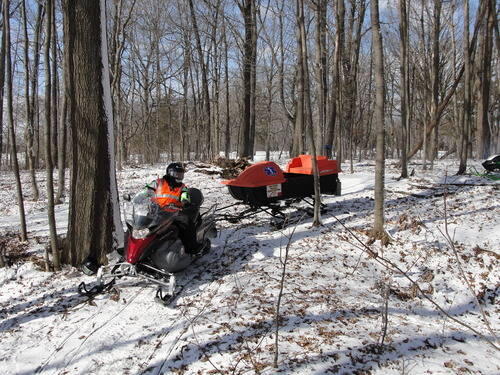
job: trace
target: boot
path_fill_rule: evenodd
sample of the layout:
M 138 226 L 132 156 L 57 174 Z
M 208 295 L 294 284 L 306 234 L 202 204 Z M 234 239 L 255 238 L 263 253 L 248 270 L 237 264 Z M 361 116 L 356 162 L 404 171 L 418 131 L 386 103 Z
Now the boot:
M 187 251 L 189 254 L 196 255 L 203 255 L 207 253 L 209 249 L 211 244 L 209 239 L 205 239 L 202 243 L 198 243 L 198 245 L 192 249 Z

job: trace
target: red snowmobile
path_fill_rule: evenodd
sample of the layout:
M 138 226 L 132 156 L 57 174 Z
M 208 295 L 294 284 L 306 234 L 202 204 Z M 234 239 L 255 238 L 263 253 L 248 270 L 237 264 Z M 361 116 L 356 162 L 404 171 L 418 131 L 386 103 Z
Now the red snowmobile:
M 78 290 L 81 295 L 92 296 L 112 288 L 117 278 L 128 277 L 137 277 L 151 282 L 158 285 L 156 299 L 165 304 L 169 303 L 176 295 L 176 279 L 175 274 L 189 266 L 195 259 L 208 252 L 211 246 L 210 238 L 215 238 L 217 234 L 215 223 L 215 205 L 200 215 L 199 211 L 204 198 L 200 190 L 190 187 L 191 206 L 181 212 L 165 212 L 156 203 L 151 200 L 152 194 L 148 191 L 144 191 L 137 194 L 132 199 L 128 196 L 124 196 L 124 200 L 129 202 L 125 211 L 127 229 L 122 257 L 117 263 L 100 267 L 97 271 L 97 282 L 90 290 L 84 282 L 79 285 Z M 179 230 L 176 224 L 186 220 L 195 220 L 197 241 L 204 244 L 202 249 L 195 254 L 187 253 L 179 237 Z M 90 274 L 96 271 L 87 265 L 82 268 L 85 273 Z M 165 295 L 164 288 L 168 290 Z

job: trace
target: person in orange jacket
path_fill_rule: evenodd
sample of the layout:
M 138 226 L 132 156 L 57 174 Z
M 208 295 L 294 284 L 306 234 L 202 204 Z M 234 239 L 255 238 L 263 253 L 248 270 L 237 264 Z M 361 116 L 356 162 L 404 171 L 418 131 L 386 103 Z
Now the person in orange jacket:
M 200 252 L 203 248 L 203 243 L 199 244 L 196 239 L 196 222 L 199 215 L 199 207 L 191 205 L 191 199 L 188 188 L 183 182 L 185 171 L 184 167 L 181 163 L 175 162 L 167 165 L 166 173 L 163 177 L 156 180 L 147 186 L 150 189 L 155 190 L 151 200 L 158 204 L 161 209 L 167 212 L 174 212 L 181 211 L 176 219 L 175 223 L 179 229 L 179 236 L 187 252 L 192 254 Z
M 166 173 L 163 177 L 156 180 L 147 186 L 155 192 L 152 199 L 155 202 L 165 211 L 170 212 L 174 212 L 182 210 L 185 205 L 189 205 L 190 199 L 188 188 L 183 182 L 185 170 L 182 164 L 176 162 L 168 165 Z

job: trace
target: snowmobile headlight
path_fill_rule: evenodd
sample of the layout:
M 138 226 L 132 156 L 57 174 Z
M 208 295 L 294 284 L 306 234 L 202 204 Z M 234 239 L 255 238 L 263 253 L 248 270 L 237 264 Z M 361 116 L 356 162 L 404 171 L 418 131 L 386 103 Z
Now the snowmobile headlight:
M 132 233 L 132 237 L 138 239 L 142 239 L 148 236 L 149 232 L 149 229 L 145 228 L 146 229 L 133 229 Z

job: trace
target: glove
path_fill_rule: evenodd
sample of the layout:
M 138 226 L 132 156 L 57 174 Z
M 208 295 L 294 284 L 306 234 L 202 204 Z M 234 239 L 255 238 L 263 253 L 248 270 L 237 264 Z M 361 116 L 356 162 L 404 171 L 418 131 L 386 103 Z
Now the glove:
M 188 207 L 191 205 L 191 201 L 189 193 L 187 191 L 183 191 L 180 198 L 181 202 L 183 205 L 183 206 L 187 208 Z

